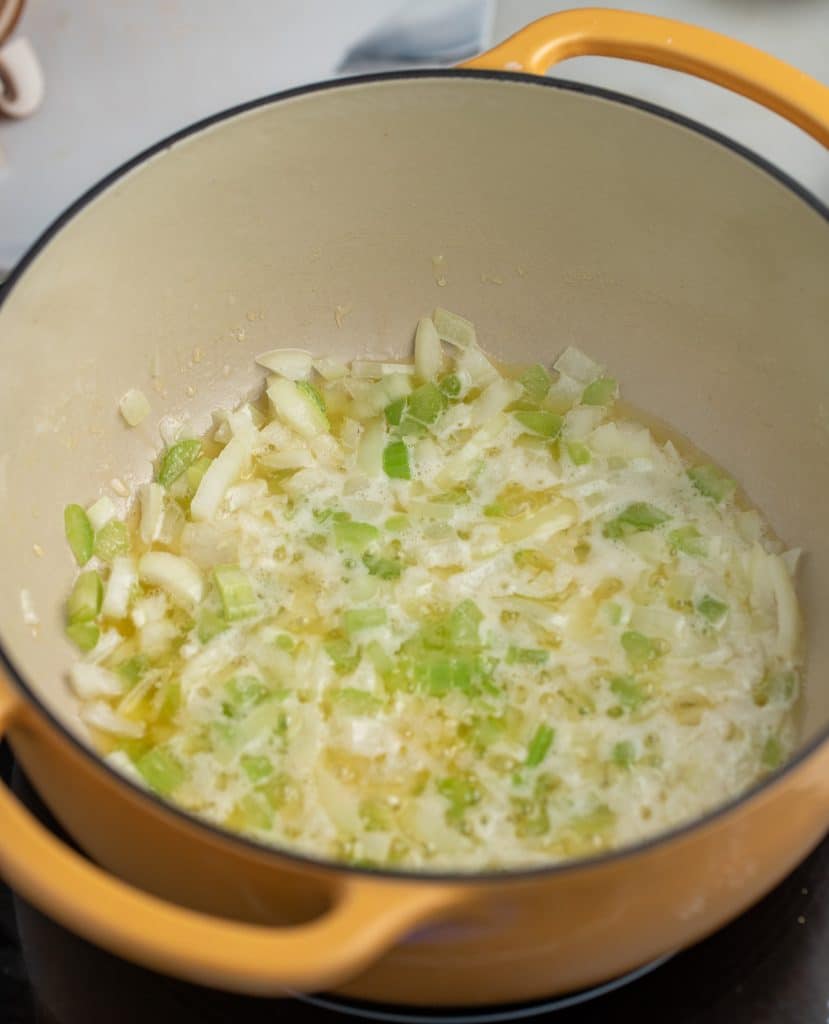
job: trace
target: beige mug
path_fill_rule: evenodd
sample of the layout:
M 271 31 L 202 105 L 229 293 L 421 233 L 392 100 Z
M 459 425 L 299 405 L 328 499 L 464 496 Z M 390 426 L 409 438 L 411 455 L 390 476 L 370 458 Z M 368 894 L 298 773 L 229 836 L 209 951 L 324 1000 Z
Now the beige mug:
M 16 118 L 26 117 L 35 112 L 42 102 L 44 90 L 43 74 L 36 55 L 29 41 L 23 37 L 9 38 L 17 24 L 25 5 L 25 0 L 0 0 L 0 114 Z

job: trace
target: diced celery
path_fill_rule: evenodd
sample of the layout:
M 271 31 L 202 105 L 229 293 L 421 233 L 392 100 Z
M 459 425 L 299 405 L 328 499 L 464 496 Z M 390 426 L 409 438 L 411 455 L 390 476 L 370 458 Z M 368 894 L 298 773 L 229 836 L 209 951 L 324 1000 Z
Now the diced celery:
M 162 748 L 157 747 L 146 752 L 135 761 L 135 767 L 150 787 L 156 792 L 164 796 L 170 795 L 184 781 L 186 774 L 184 766 L 174 755 Z
M 566 446 L 569 457 L 573 464 L 579 466 L 589 464 L 591 460 L 591 453 L 588 447 L 584 443 L 576 441 L 569 441 Z
M 386 580 L 399 578 L 404 568 L 401 562 L 395 559 L 381 557 L 374 555 L 369 552 L 365 552 L 362 557 L 363 562 L 370 574 Z
M 394 479 L 411 479 L 411 472 L 407 445 L 401 439 L 389 443 L 384 447 L 382 458 L 383 469 L 387 476 Z
M 331 696 L 337 706 L 342 708 L 346 713 L 357 716 L 373 714 L 382 707 L 382 701 L 367 691 L 351 687 L 344 687 L 331 692 Z
M 609 404 L 617 395 L 617 383 L 614 378 L 602 377 L 591 382 L 584 390 L 582 394 L 581 401 L 583 405 L 601 406 Z
M 229 622 L 237 621 L 257 614 L 259 610 L 259 603 L 248 576 L 236 565 L 221 565 L 214 568 L 213 575 L 221 600 L 225 619 Z
M 92 556 L 94 545 L 94 533 L 86 511 L 79 504 L 70 504 L 64 508 L 64 523 L 66 537 L 78 565 L 82 566 L 86 564 Z
M 736 488 L 735 482 L 712 465 L 701 465 L 688 470 L 688 476 L 696 489 L 704 496 L 709 498 L 718 503 L 730 497 Z
M 442 378 L 439 383 L 439 387 L 442 393 L 450 399 L 455 399 L 460 396 L 462 389 L 462 384 L 460 379 L 456 373 L 449 373 Z
M 220 615 L 216 612 L 207 608 L 202 608 L 198 618 L 197 629 L 197 634 L 199 641 L 203 644 L 207 643 L 216 636 L 228 628 L 229 623 Z
M 727 604 L 707 594 L 701 599 L 697 605 L 697 609 L 704 618 L 712 624 L 718 624 L 724 619 L 728 611 Z
M 97 644 L 100 637 L 100 629 L 95 623 L 91 622 L 83 622 L 71 623 L 65 627 L 65 632 L 68 638 L 84 653 L 93 649 Z
M 546 663 L 549 659 L 549 651 L 541 649 L 526 648 L 510 645 L 507 653 L 506 660 L 507 664 L 523 664 L 538 665 Z
M 562 417 L 555 413 L 544 410 L 535 411 L 531 410 L 522 410 L 514 414 L 516 420 L 532 432 L 546 438 L 554 438 L 558 436 L 561 430 L 563 422 Z
M 628 768 L 636 759 L 636 751 L 633 743 L 628 740 L 616 742 L 613 748 L 611 757 L 613 762 L 620 767 Z
M 271 692 L 265 684 L 255 676 L 249 675 L 242 675 L 229 680 L 225 685 L 224 690 L 226 697 L 222 704 L 222 709 L 225 715 L 234 718 L 242 717 L 270 696 Z
M 541 724 L 537 729 L 529 743 L 525 760 L 525 765 L 530 768 L 539 766 L 547 755 L 552 745 L 555 735 L 555 730 L 547 725 Z
M 449 777 L 437 781 L 437 791 L 450 803 L 447 812 L 447 819 L 456 824 L 461 821 L 466 809 L 478 803 L 481 798 L 481 793 L 474 781 L 470 779 L 461 777 Z
M 377 527 L 369 523 L 349 521 L 334 523 L 334 535 L 337 546 L 342 549 L 347 549 L 355 553 L 362 553 L 371 543 L 379 538 L 380 532 Z
M 377 672 L 382 675 L 386 675 L 392 671 L 394 667 L 394 661 L 390 656 L 377 641 L 372 641 L 365 646 L 365 652 Z
M 621 705 L 625 708 L 632 711 L 638 709 L 646 699 L 646 695 L 642 687 L 636 680 L 629 676 L 617 676 L 610 681 L 610 689 L 618 698 Z
M 104 562 L 112 562 L 117 556 L 125 554 L 129 551 L 129 538 L 126 524 L 116 519 L 111 519 L 95 534 L 94 547 L 94 554 Z
M 687 525 L 669 533 L 668 539 L 672 548 L 690 556 L 701 557 L 707 555 L 707 544 L 697 527 L 693 525 Z
M 266 796 L 255 792 L 246 794 L 239 803 L 237 809 L 242 829 L 253 829 L 268 830 L 273 826 L 274 818 L 274 812 Z
M 621 637 L 621 644 L 631 662 L 635 666 L 642 666 L 659 657 L 662 651 L 660 643 L 636 631 L 625 631 Z
M 413 391 L 408 398 L 408 412 L 411 417 L 420 422 L 426 424 L 434 423 L 446 407 L 446 398 L 434 383 L 427 382 Z
M 243 770 L 250 781 L 256 783 L 268 778 L 273 772 L 273 765 L 269 758 L 259 755 L 242 755 L 240 759 L 240 763 Z
M 76 579 L 66 605 L 67 622 L 71 625 L 94 620 L 100 611 L 103 599 L 103 586 L 100 576 L 93 570 L 82 572 Z
M 294 651 L 296 644 L 293 638 L 287 634 L 279 634 L 274 641 L 275 646 L 282 650 L 289 652 Z
M 118 664 L 116 670 L 118 674 L 128 685 L 133 686 L 141 679 L 149 667 L 149 660 L 146 655 L 138 654 L 129 658 Z
M 761 757 L 762 764 L 769 769 L 775 769 L 781 765 L 783 761 L 783 749 L 777 737 L 771 736 L 766 741 L 763 747 Z
M 353 650 L 348 640 L 341 637 L 336 637 L 324 642 L 324 649 L 334 664 L 335 670 L 340 674 L 348 674 L 356 669 L 360 661 L 360 652 Z
M 449 619 L 449 632 L 451 643 L 458 647 L 476 647 L 479 642 L 479 626 L 483 619 L 483 614 L 472 599 L 466 599 L 457 605 L 453 610 Z
M 398 533 L 406 530 L 409 526 L 410 522 L 407 516 L 398 514 L 391 516 L 385 521 L 384 526 L 388 531 Z
M 476 344 L 476 335 L 474 325 L 468 320 L 458 315 L 441 308 L 436 308 L 433 313 L 432 320 L 440 339 L 462 348 L 467 348 Z
M 385 608 L 366 608 L 345 611 L 343 615 L 343 627 L 346 633 L 350 636 L 357 632 L 384 625 L 387 620 L 387 614 Z
M 658 508 L 646 502 L 636 502 L 629 505 L 617 516 L 606 523 L 603 529 L 603 536 L 610 538 L 617 539 L 633 532 L 649 531 L 668 521 L 671 517 L 666 513 Z
M 607 832 L 616 822 L 616 814 L 607 805 L 602 804 L 586 814 L 580 815 L 571 819 L 570 826 L 579 834 L 586 838 L 590 838 Z
M 177 442 L 164 451 L 159 463 L 156 479 L 163 487 L 168 488 L 197 460 L 201 451 L 201 440 L 188 439 Z
M 186 469 L 185 474 L 188 491 L 192 496 L 196 492 L 206 472 L 213 460 L 206 456 L 202 456 Z
M 404 411 L 406 407 L 406 398 L 399 398 L 394 401 L 385 407 L 384 413 L 386 421 L 390 426 L 399 426 Z
M 535 364 L 527 369 L 520 377 L 520 381 L 529 400 L 536 403 L 542 402 L 551 387 L 551 381 L 548 371 L 540 364 Z

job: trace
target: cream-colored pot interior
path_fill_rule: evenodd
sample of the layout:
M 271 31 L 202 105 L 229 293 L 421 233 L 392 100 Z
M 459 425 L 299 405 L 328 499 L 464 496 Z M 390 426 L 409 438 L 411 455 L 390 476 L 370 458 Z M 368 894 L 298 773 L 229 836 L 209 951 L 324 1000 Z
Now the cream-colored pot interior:
M 808 617 L 810 661 L 803 736 L 813 738 L 829 721 L 829 537 L 825 523 L 829 500 L 829 345 L 829 225 L 820 212 L 746 157 L 674 121 L 614 100 L 516 78 L 453 74 L 389 78 L 309 91 L 223 119 L 154 153 L 83 206 L 30 262 L 0 311 L 2 440 L 0 444 L 0 561 L 0 630 L 3 647 L 25 681 L 72 730 L 80 730 L 63 678 L 73 652 L 63 637 L 63 602 L 75 568 L 63 537 L 62 508 L 68 502 L 90 503 L 118 478 L 131 487 L 150 478 L 162 416 L 189 417 L 200 431 L 214 408 L 235 404 L 262 380 L 252 358 L 261 350 L 287 344 L 338 355 L 399 355 L 410 350 L 415 319 L 442 304 L 476 321 L 482 343 L 504 360 L 549 362 L 566 344 L 576 344 L 612 367 L 630 401 L 677 428 L 734 473 L 785 540 L 807 551 L 799 586 Z M 126 428 L 116 409 L 127 388 L 141 388 L 152 401 L 152 414 L 138 429 Z M 22 620 L 20 590 L 28 591 L 41 624 L 35 631 Z

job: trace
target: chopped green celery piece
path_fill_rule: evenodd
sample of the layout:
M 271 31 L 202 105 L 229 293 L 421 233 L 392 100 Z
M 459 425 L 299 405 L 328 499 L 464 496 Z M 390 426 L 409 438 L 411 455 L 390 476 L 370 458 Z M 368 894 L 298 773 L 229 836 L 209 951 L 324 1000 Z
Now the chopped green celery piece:
M 369 552 L 365 552 L 362 557 L 363 562 L 370 574 L 386 580 L 399 578 L 404 568 L 401 562 L 394 559 L 386 558 L 374 555 Z
M 768 672 L 760 682 L 753 687 L 752 692 L 754 703 L 761 707 L 771 702 L 783 702 L 787 703 L 794 699 L 798 692 L 799 682 L 797 673 L 793 671 Z
M 391 516 L 384 522 L 384 527 L 391 532 L 401 532 L 409 528 L 410 522 L 407 516 L 400 514 Z
M 636 631 L 626 631 L 621 636 L 621 644 L 631 662 L 635 666 L 641 666 L 656 659 L 662 652 L 660 643 Z
M 68 638 L 83 652 L 87 652 L 93 649 L 97 644 L 100 637 L 100 628 L 93 622 L 79 622 L 66 625 L 65 632 Z
M 466 599 L 456 606 L 451 613 L 449 621 L 449 627 L 451 643 L 458 647 L 476 647 L 479 642 L 479 626 L 484 616 L 472 599 Z
M 237 808 L 242 820 L 243 828 L 252 828 L 264 830 L 268 830 L 273 826 L 274 818 L 274 812 L 266 796 L 260 793 L 248 793 L 240 801 Z
M 447 404 L 446 397 L 434 383 L 428 382 L 415 389 L 408 397 L 408 412 L 411 417 L 420 422 L 426 424 L 434 423 L 445 409 Z
M 387 614 L 385 608 L 366 608 L 346 611 L 343 615 L 343 628 L 348 636 L 360 631 L 384 625 L 387 620 Z
M 259 782 L 269 777 L 273 772 L 273 764 L 267 757 L 259 755 L 242 755 L 240 759 L 241 766 L 246 775 L 251 782 Z
M 525 761 L 525 765 L 530 768 L 539 766 L 547 755 L 552 745 L 555 735 L 555 730 L 547 725 L 541 724 L 537 729 L 529 743 Z
M 389 805 L 379 800 L 362 800 L 359 806 L 359 814 L 366 831 L 388 831 L 392 826 L 392 817 Z
M 80 574 L 76 579 L 66 605 L 67 620 L 70 625 L 93 620 L 100 611 L 103 599 L 103 585 L 99 575 L 93 569 Z
M 383 451 L 382 461 L 384 471 L 388 477 L 396 479 L 411 479 L 411 472 L 407 445 L 401 440 L 396 440 L 387 444 Z
M 616 742 L 613 748 L 611 756 L 614 763 L 620 767 L 629 767 L 636 759 L 636 751 L 633 743 L 628 740 Z
M 375 669 L 382 677 L 393 671 L 395 663 L 392 658 L 377 641 L 372 641 L 365 646 L 365 652 Z
M 507 653 L 506 660 L 507 664 L 525 664 L 538 665 L 546 663 L 549 658 L 549 651 L 541 649 L 524 648 L 510 645 Z
M 300 380 L 295 382 L 298 390 L 312 400 L 318 408 L 321 413 L 326 414 L 326 404 L 322 395 L 318 389 L 307 381 Z
M 349 714 L 360 716 L 372 714 L 382 707 L 382 701 L 367 691 L 351 687 L 346 687 L 332 691 L 331 696 L 335 703 Z
M 462 389 L 462 385 L 459 377 L 453 373 L 449 373 L 440 380 L 438 385 L 442 393 L 450 399 L 454 399 L 459 397 Z
M 701 599 L 697 605 L 697 609 L 702 616 L 712 624 L 716 624 L 722 621 L 728 612 L 728 608 L 727 604 L 707 594 Z
M 505 733 L 505 719 L 489 715 L 484 717 L 475 717 L 469 725 L 461 727 L 459 734 L 468 739 L 480 750 L 484 750 L 499 739 Z
M 335 542 L 339 548 L 346 548 L 356 553 L 362 553 L 374 541 L 380 536 L 380 530 L 375 526 L 368 523 L 349 521 L 335 523 L 334 530 Z
M 540 364 L 535 364 L 527 369 L 519 379 L 526 395 L 532 402 L 539 403 L 546 397 L 551 385 L 551 379 L 545 367 Z
M 412 417 L 405 413 L 402 418 L 400 424 L 397 429 L 397 433 L 402 436 L 423 437 L 427 432 L 427 426 L 419 420 Z
M 569 457 L 573 464 L 579 466 L 589 464 L 592 458 L 590 450 L 584 443 L 576 441 L 569 441 L 566 446 Z
M 142 677 L 149 667 L 149 660 L 145 654 L 137 654 L 121 662 L 117 665 L 116 670 L 119 676 L 127 683 L 131 686 L 135 685 Z
M 225 619 L 230 622 L 236 621 L 257 614 L 259 607 L 257 599 L 247 575 L 236 565 L 221 565 L 214 568 L 213 575 L 221 600 Z
M 471 779 L 460 777 L 448 777 L 437 781 L 437 790 L 450 804 L 446 817 L 452 822 L 456 824 L 462 820 L 466 809 L 478 803 L 482 797 L 475 783 Z
M 86 564 L 92 556 L 94 545 L 94 531 L 85 510 L 78 504 L 68 504 L 64 510 L 64 523 L 66 538 L 78 565 L 82 566 Z
M 153 790 L 161 795 L 170 795 L 184 780 L 186 776 L 185 768 L 175 756 L 162 748 L 156 747 L 141 755 L 135 762 L 135 767 L 147 783 Z
M 761 757 L 762 764 L 769 769 L 774 769 L 780 766 L 783 760 L 783 751 L 779 740 L 775 737 L 771 735 L 766 741 L 763 747 Z
M 281 634 L 275 638 L 274 645 L 280 649 L 289 652 L 294 650 L 296 646 L 294 639 L 289 634 Z
M 126 554 L 129 550 L 129 538 L 126 524 L 116 519 L 111 519 L 95 534 L 94 545 L 94 554 L 104 562 L 110 562 L 118 555 Z
M 523 426 L 532 432 L 546 438 L 554 438 L 558 436 L 561 430 L 563 422 L 562 417 L 555 413 L 544 410 L 524 410 L 514 413 L 515 419 Z
M 690 556 L 698 557 L 707 555 L 707 543 L 696 526 L 692 525 L 686 525 L 669 533 L 668 539 L 672 548 Z
M 640 684 L 633 678 L 629 676 L 618 676 L 611 679 L 610 689 L 618 698 L 622 706 L 627 709 L 633 711 L 639 708 L 646 699 L 646 695 Z
M 495 502 L 484 506 L 482 510 L 485 516 L 497 518 L 506 516 L 506 508 L 501 503 Z
M 335 509 L 329 506 L 324 508 L 316 508 L 312 510 L 312 515 L 315 521 L 320 524 L 323 524 L 335 515 Z
M 177 442 L 164 451 L 159 464 L 157 474 L 157 482 L 167 489 L 198 459 L 201 451 L 202 441 L 189 439 Z
M 181 706 L 181 687 L 179 682 L 168 682 L 163 689 L 163 698 L 159 707 L 157 717 L 160 722 L 171 722 L 175 717 Z
M 717 503 L 731 496 L 736 487 L 735 482 L 712 465 L 701 465 L 688 470 L 688 476 L 696 489 L 704 496 L 711 499 Z
M 250 675 L 241 675 L 230 680 L 225 684 L 224 691 L 227 697 L 222 703 L 222 711 L 228 717 L 235 718 L 240 717 L 272 695 L 272 691 L 257 677 Z
M 592 382 L 584 389 L 581 400 L 582 404 L 593 406 L 601 406 L 609 404 L 616 396 L 617 392 L 617 383 L 615 379 L 611 378 L 598 378 Z
M 646 502 L 636 502 L 629 505 L 617 516 L 606 523 L 603 529 L 603 535 L 609 538 L 616 539 L 633 532 L 651 531 L 671 518 L 668 514 L 656 507 Z
M 616 814 L 607 805 L 602 804 L 586 814 L 575 817 L 570 822 L 571 827 L 582 836 L 587 837 L 606 832 L 616 823 Z
M 199 640 L 202 644 L 206 644 L 216 636 L 228 628 L 229 624 L 223 616 L 216 612 L 208 608 L 202 608 L 199 615 L 197 626 L 197 635 Z
M 206 472 L 213 460 L 210 457 L 204 456 L 195 461 L 192 465 L 188 466 L 186 470 L 186 479 L 188 490 L 191 495 L 195 493 L 199 486 Z
M 384 413 L 387 424 L 391 426 L 399 426 L 406 406 L 406 398 L 400 397 L 385 407 Z
M 335 637 L 324 643 L 324 649 L 334 664 L 335 670 L 340 674 L 348 674 L 356 669 L 360 661 L 360 652 L 352 649 L 348 639 Z

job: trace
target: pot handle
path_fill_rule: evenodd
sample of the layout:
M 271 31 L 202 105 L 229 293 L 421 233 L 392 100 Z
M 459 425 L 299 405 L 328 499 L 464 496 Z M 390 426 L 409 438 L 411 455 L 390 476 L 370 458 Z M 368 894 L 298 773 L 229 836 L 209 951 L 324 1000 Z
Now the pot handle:
M 333 884 L 332 903 L 317 919 L 296 926 L 276 927 L 243 923 L 187 909 L 144 892 L 108 874 L 60 841 L 17 801 L 8 788 L 0 784 L 0 873 L 24 898 L 73 932 L 127 959 L 163 973 L 172 973 L 191 982 L 250 994 L 267 996 L 334 987 L 359 974 L 415 926 L 433 920 L 458 901 L 459 893 L 436 885 L 351 878 Z M 29 728 L 26 705 L 0 677 L 0 737 L 12 726 Z
M 552 14 L 537 20 L 492 49 L 458 66 L 469 69 L 522 71 L 540 75 L 565 59 L 583 56 L 616 57 L 682 71 L 717 84 L 757 102 L 794 123 L 825 146 L 829 147 L 829 88 L 790 65 L 751 46 L 712 31 L 663 17 L 601 8 L 585 8 Z

